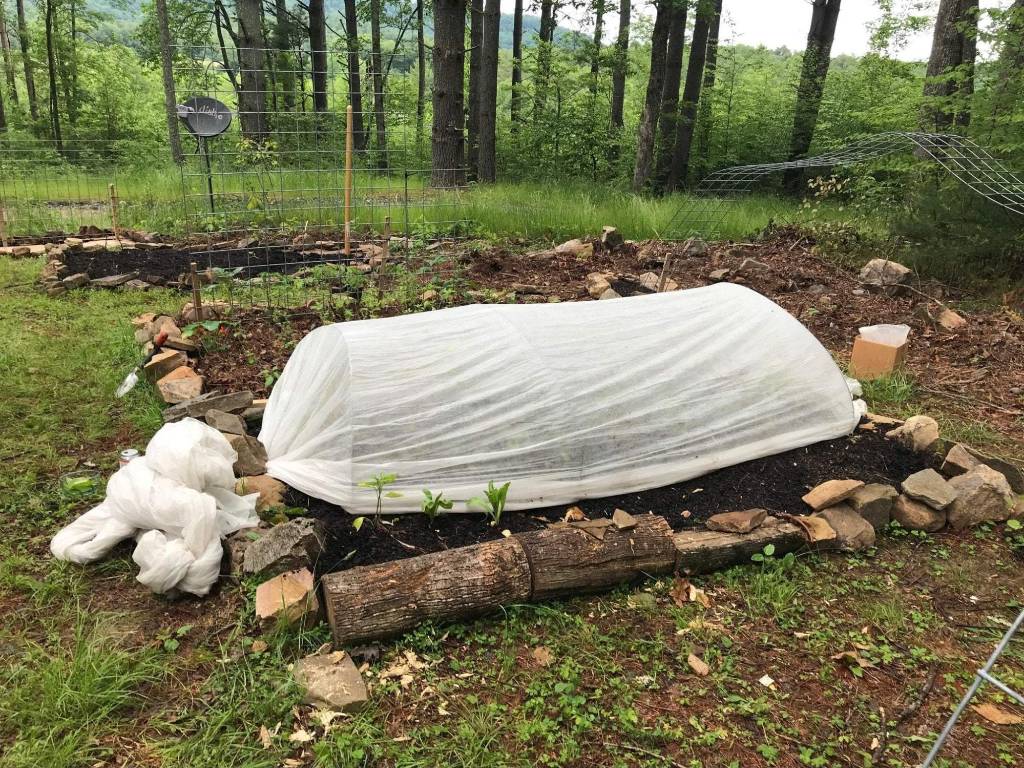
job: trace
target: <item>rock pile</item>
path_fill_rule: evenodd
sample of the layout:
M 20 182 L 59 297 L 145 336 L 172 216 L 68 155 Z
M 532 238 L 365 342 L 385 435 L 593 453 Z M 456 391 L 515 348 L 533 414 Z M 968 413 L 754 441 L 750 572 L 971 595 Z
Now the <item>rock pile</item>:
M 41 274 L 41 282 L 48 296 L 59 296 L 71 290 L 89 287 L 101 289 L 147 290 L 151 287 L 165 284 L 165 279 L 157 275 L 145 275 L 132 271 L 121 274 L 104 276 L 94 279 L 86 272 L 72 273 L 64 262 L 65 255 L 70 251 L 80 251 L 85 253 L 114 252 L 129 250 L 151 250 L 172 247 L 155 241 L 152 236 L 145 233 L 132 233 L 132 239 L 110 235 L 91 239 L 79 237 L 69 237 L 58 243 L 13 246 L 0 249 L 0 255 L 10 255 L 14 257 L 49 256 Z

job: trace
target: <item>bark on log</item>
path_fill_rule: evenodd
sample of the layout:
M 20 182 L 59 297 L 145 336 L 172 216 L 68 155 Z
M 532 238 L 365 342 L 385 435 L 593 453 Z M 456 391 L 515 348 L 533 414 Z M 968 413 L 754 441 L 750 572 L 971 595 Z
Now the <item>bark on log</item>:
M 637 517 L 635 527 L 623 530 L 610 526 L 604 529 L 604 538 L 600 541 L 589 533 L 569 525 L 551 527 L 517 536 L 529 560 L 533 584 L 531 599 L 536 601 L 585 592 L 601 591 L 642 576 L 670 573 L 675 565 L 676 554 L 671 529 L 663 517 L 652 515 Z
M 523 549 L 515 537 L 371 566 L 358 567 L 324 576 L 323 591 L 334 642 L 337 647 L 388 637 L 410 630 L 427 620 L 456 620 L 487 613 L 502 605 L 529 600 L 531 586 L 530 567 Z
M 782 554 L 799 549 L 805 544 L 804 534 L 797 525 L 770 517 L 759 527 L 748 534 L 738 534 L 719 532 L 702 529 L 674 533 L 675 548 L 677 553 L 676 570 L 692 575 L 709 573 L 736 565 L 750 562 L 751 556 L 770 544 L 774 545 L 776 554 Z

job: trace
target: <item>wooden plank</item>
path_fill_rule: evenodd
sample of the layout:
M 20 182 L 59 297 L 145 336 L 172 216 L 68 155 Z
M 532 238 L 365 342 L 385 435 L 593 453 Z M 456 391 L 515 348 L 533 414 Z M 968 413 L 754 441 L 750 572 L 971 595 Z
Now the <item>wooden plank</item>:
M 752 555 L 763 550 L 766 545 L 773 544 L 777 555 L 797 550 L 805 545 L 805 538 L 799 526 L 770 516 L 760 527 L 747 534 L 737 534 L 698 529 L 679 532 L 673 535 L 677 555 L 676 570 L 688 574 L 704 574 L 724 569 L 735 565 L 749 562 Z

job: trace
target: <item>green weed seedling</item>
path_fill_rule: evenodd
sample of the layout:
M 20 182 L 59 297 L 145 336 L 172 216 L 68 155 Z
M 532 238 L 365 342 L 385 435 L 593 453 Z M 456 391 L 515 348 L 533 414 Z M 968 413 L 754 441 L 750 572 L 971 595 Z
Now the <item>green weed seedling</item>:
M 435 495 L 428 489 L 423 489 L 424 500 L 421 503 L 421 509 L 424 515 L 433 523 L 442 510 L 451 510 L 454 502 L 443 498 L 443 492 L 439 492 Z
M 358 483 L 359 487 L 371 489 L 376 492 L 376 515 L 382 514 L 382 501 L 383 497 L 394 498 L 398 498 L 403 495 L 395 491 L 385 491 L 386 488 L 397 480 L 397 474 L 379 473 L 369 479 Z
M 490 526 L 496 526 L 500 521 L 506 502 L 507 494 L 511 483 L 508 482 L 497 488 L 491 480 L 483 496 L 473 497 L 467 502 L 468 506 L 477 508 L 483 512 L 490 521 Z

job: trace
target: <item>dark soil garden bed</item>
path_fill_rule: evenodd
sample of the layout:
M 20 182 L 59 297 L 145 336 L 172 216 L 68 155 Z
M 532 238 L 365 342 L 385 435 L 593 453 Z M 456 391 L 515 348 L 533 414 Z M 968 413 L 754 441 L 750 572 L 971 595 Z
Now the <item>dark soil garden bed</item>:
M 905 451 L 877 431 L 857 430 L 854 434 L 726 468 L 695 479 L 642 492 L 582 501 L 577 504 L 590 519 L 608 518 L 617 507 L 636 515 L 651 512 L 665 517 L 675 531 L 699 524 L 715 513 L 759 507 L 775 514 L 804 514 L 810 511 L 800 498 L 813 486 L 830 479 L 849 478 L 897 485 L 910 474 L 932 465 L 928 456 Z M 514 533 L 538 529 L 563 518 L 569 505 L 506 513 L 498 526 L 491 527 L 481 515 L 459 514 L 439 517 L 433 524 L 420 513 L 367 519 L 357 532 L 353 527 L 353 517 L 339 507 L 292 490 L 289 500 L 291 505 L 308 509 L 311 516 L 324 520 L 328 531 L 328 543 L 317 569 L 326 572 L 409 557 L 500 538 L 504 529 Z

